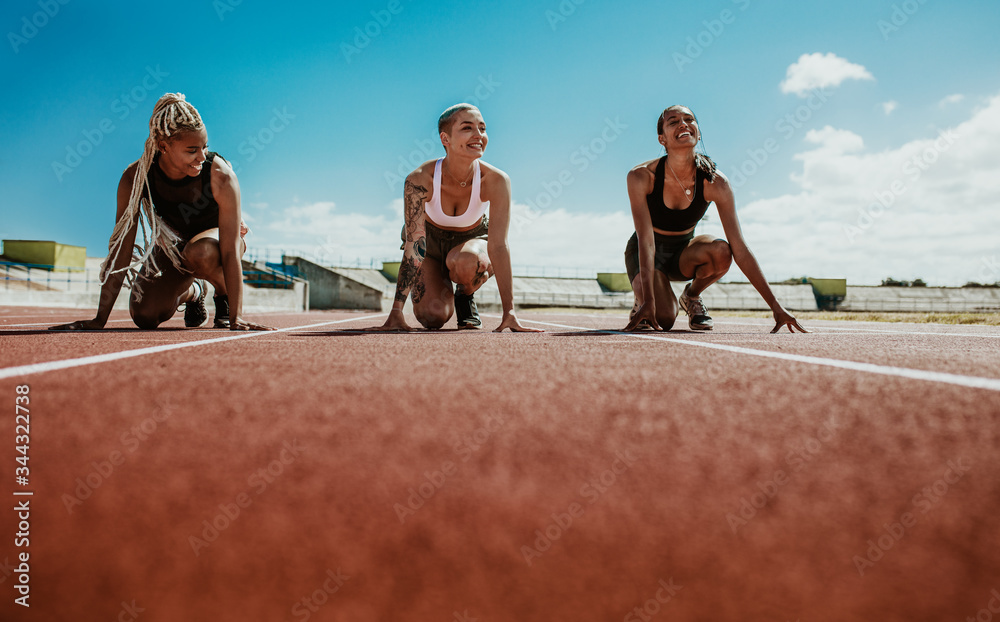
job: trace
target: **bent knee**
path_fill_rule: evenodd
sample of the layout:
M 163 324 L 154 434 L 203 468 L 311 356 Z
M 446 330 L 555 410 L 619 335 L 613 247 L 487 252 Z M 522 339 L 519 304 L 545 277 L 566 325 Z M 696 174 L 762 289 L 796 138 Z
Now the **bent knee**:
M 212 273 L 221 266 L 221 254 L 218 242 L 213 239 L 207 238 L 188 245 L 183 252 L 184 265 L 196 275 L 201 276 L 207 275 Z
M 715 240 L 711 245 L 710 252 L 712 260 L 717 272 L 725 273 L 731 266 L 733 259 L 732 249 L 727 241 L 723 240 Z
M 132 320 L 139 329 L 148 330 L 156 329 L 165 319 L 160 317 L 156 314 L 143 310 L 133 310 L 131 314 Z
M 676 319 L 676 314 L 671 315 L 667 314 L 657 314 L 657 322 L 661 330 L 670 330 L 674 324 Z
M 419 323 L 426 328 L 431 329 L 441 329 L 450 318 L 450 315 L 446 315 L 442 313 L 414 313 Z
M 453 305 L 437 301 L 433 301 L 429 304 L 414 305 L 413 313 L 419 323 L 426 328 L 431 329 L 438 329 L 444 326 L 450 318 L 453 313 Z
M 448 262 L 449 278 L 454 282 L 463 286 L 468 293 L 470 287 L 476 289 L 484 282 L 490 268 L 489 258 L 475 253 L 462 252 Z

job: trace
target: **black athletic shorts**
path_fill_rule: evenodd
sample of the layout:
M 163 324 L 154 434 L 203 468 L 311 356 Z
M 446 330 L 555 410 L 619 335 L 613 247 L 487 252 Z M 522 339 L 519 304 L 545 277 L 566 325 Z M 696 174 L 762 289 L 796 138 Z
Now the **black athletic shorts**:
M 671 281 L 689 281 L 694 277 L 682 275 L 679 265 L 680 255 L 694 236 L 694 231 L 687 234 L 674 236 L 664 235 L 654 232 L 654 267 L 667 275 Z M 626 268 L 630 282 L 634 281 L 640 270 L 638 242 L 637 234 L 633 233 L 626 246 L 625 255 Z

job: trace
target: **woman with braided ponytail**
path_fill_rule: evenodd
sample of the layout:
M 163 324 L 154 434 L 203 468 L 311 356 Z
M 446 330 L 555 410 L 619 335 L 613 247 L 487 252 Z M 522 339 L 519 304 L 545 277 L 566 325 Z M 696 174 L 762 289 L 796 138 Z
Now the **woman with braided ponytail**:
M 150 130 L 142 157 L 125 170 L 118 185 L 116 222 L 109 245 L 109 252 L 101 270 L 102 289 L 96 318 L 52 327 L 56 330 L 96 330 L 104 328 L 126 276 L 131 274 L 130 316 L 139 328 L 152 329 L 171 318 L 181 304 L 185 304 L 185 326 L 199 327 L 208 319 L 205 307 L 206 280 L 213 284 L 216 294 L 215 326 L 235 330 L 271 330 L 242 319 L 242 255 L 247 247 L 242 238 L 247 230 L 241 219 L 239 184 L 230 164 L 216 153 L 207 151 L 207 132 L 198 111 L 179 93 L 167 93 L 157 101 L 149 125 Z M 135 244 L 139 227 L 144 231 L 141 246 Z
M 700 298 L 702 291 L 725 275 L 734 260 L 771 309 L 776 323 L 772 333 L 784 326 L 806 332 L 775 298 L 754 256 L 744 241 L 735 209 L 735 199 L 728 181 L 709 157 L 694 151 L 701 137 L 699 125 L 692 111 L 684 106 L 670 106 L 660 115 L 657 125 L 659 141 L 666 151 L 664 157 L 642 163 L 631 170 L 627 178 L 628 191 L 636 232 L 626 245 L 625 262 L 636 301 L 625 331 L 643 328 L 670 330 L 681 307 L 687 313 L 690 330 L 712 330 L 713 322 Z M 694 229 L 713 201 L 716 205 L 728 241 L 708 235 L 694 236 Z M 670 281 L 688 281 L 678 301 L 670 285 Z

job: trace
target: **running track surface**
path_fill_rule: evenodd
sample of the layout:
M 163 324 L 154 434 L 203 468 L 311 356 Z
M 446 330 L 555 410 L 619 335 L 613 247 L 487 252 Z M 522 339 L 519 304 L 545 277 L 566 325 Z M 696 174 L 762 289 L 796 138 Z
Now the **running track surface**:
M 815 334 L 770 334 L 766 320 L 722 318 L 713 332 L 617 333 L 625 316 L 521 312 L 522 322 L 546 329 L 544 334 L 439 331 L 408 334 L 363 334 L 353 329 L 382 323 L 384 315 L 346 312 L 253 316 L 287 331 L 247 336 L 212 329 L 184 330 L 178 318 L 156 331 L 139 331 L 120 313 L 104 332 L 56 334 L 41 328 L 88 315 L 72 310 L 0 308 L 0 397 L 6 403 L 2 449 L 4 510 L 0 555 L 15 563 L 13 502 L 30 497 L 30 610 L 14 605 L 12 563 L 0 565 L 2 620 L 276 621 L 567 621 L 660 620 L 819 621 L 962 620 L 984 614 L 1000 585 L 1000 330 L 994 327 L 812 322 Z M 16 386 L 30 386 L 30 485 L 14 484 L 14 410 Z M 484 327 L 495 328 L 500 318 L 487 314 Z

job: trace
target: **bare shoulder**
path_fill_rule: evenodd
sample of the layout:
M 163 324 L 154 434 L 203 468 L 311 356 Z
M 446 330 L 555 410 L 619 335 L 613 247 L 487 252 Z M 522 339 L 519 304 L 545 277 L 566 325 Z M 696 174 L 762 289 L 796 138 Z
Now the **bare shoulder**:
M 627 175 L 627 179 L 629 186 L 646 187 L 651 190 L 655 179 L 655 167 L 658 160 L 654 159 L 639 164 L 632 168 Z
M 505 191 L 509 188 L 511 183 L 509 175 L 499 168 L 480 159 L 481 177 L 481 182 L 484 194 L 499 191 Z
M 222 183 L 232 183 L 236 182 L 237 178 L 236 174 L 231 165 L 223 157 L 214 157 L 212 163 L 211 175 L 213 184 Z
M 119 189 L 131 192 L 132 188 L 133 188 L 136 171 L 138 170 L 139 162 L 135 161 L 124 170 L 119 183 Z
M 710 201 L 716 201 L 721 198 L 733 197 L 733 191 L 730 182 L 724 173 L 716 169 L 715 177 L 713 181 L 705 180 L 705 198 Z
M 406 188 L 408 189 L 412 186 L 414 189 L 429 192 L 433 185 L 433 178 L 434 170 L 437 159 L 424 162 L 409 174 L 406 179 Z

